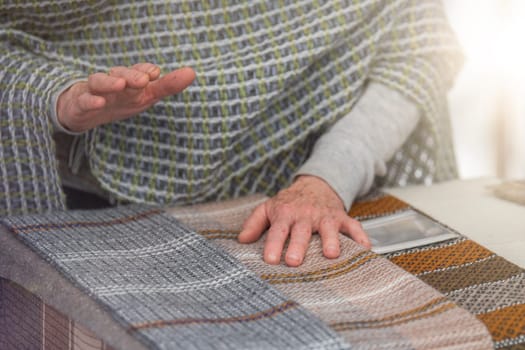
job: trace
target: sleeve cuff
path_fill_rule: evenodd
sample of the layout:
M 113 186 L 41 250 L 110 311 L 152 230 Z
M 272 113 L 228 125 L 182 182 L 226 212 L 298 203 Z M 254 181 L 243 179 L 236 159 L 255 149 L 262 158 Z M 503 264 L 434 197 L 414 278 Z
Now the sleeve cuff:
M 314 153 L 301 167 L 295 174 L 295 177 L 302 175 L 310 175 L 318 177 L 325 181 L 341 199 L 346 211 L 348 211 L 355 199 L 359 196 L 362 189 L 370 187 L 373 181 L 373 177 L 368 178 L 367 175 L 371 173 L 369 168 L 373 167 L 373 163 L 371 159 L 369 160 L 359 152 L 367 153 L 362 147 L 356 146 L 352 151 L 342 154 L 336 151 L 332 152 L 321 147 L 314 151 Z
M 49 115 L 55 132 L 60 132 L 74 136 L 83 134 L 86 132 L 74 132 L 66 128 L 59 122 L 57 114 L 57 109 L 58 99 L 61 94 L 75 84 L 75 83 L 85 81 L 85 79 L 75 79 L 67 82 L 60 88 L 55 91 L 51 98 L 51 109 Z
M 386 163 L 403 143 L 415 127 L 419 119 L 419 111 L 416 105 L 397 92 L 379 83 L 370 82 L 363 93 L 350 112 L 339 120 L 326 131 L 316 142 L 311 155 L 295 175 L 311 175 L 316 176 L 326 181 L 339 196 L 347 210 L 358 196 L 366 194 L 372 186 L 376 175 L 383 176 L 387 173 Z

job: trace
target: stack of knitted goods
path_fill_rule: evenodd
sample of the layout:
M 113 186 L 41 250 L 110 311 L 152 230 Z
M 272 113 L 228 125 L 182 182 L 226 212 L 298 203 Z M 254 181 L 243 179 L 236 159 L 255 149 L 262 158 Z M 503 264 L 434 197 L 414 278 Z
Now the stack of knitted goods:
M 386 258 L 442 293 L 450 300 L 469 311 L 484 323 L 492 337 L 494 347 L 498 349 L 525 349 L 525 273 L 524 269 L 512 263 L 465 237 L 461 237 L 449 241 L 387 254 Z M 356 203 L 350 211 L 350 215 L 361 220 L 368 218 L 382 216 L 409 209 L 409 205 L 392 196 L 381 194 L 367 200 Z
M 227 348 L 232 349 L 280 348 L 298 349 L 304 348 L 343 349 L 348 347 L 335 332 L 293 300 L 283 295 L 259 278 L 235 259 L 207 241 L 203 237 L 179 224 L 176 220 L 159 209 L 140 206 L 132 206 L 99 211 L 63 212 L 40 216 L 13 217 L 4 221 L 20 238 L 79 287 L 111 311 L 112 315 L 137 338 L 150 348 L 167 349 L 177 348 L 190 349 Z
M 319 239 L 314 239 L 302 266 L 295 269 L 264 264 L 261 259 L 262 241 L 249 245 L 238 245 L 235 238 L 243 219 L 263 198 L 248 198 L 239 200 L 170 210 L 169 215 L 158 209 L 139 206 L 124 207 L 99 211 L 67 212 L 37 216 L 13 217 L 3 221 L 14 233 L 79 287 L 107 308 L 123 327 L 149 348 L 335 348 L 447 348 L 480 349 L 492 347 L 491 336 L 482 322 L 453 301 L 381 256 L 365 250 L 349 239 L 342 238 L 342 255 L 336 260 L 323 259 Z
M 319 235 L 313 237 L 303 265 L 298 268 L 291 269 L 283 265 L 275 266 L 265 264 L 261 259 L 264 243 L 262 239 L 252 245 L 240 245 L 236 240 L 242 220 L 263 198 L 248 198 L 240 200 L 171 210 L 172 214 L 195 229 L 234 256 L 263 279 L 283 293 L 298 302 L 336 330 L 355 348 L 363 349 L 370 348 L 406 349 L 411 348 L 429 349 L 459 346 L 463 349 L 491 348 L 490 339 L 485 328 L 476 318 L 440 293 L 377 254 L 366 250 L 347 237 L 341 236 L 341 256 L 333 260 L 324 259 Z

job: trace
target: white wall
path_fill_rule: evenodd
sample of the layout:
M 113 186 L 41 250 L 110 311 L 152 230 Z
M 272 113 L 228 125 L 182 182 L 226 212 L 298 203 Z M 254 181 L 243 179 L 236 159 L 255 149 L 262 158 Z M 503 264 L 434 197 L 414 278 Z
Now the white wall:
M 498 176 L 504 178 L 525 178 L 525 0 L 444 0 L 450 21 L 462 45 L 466 58 L 465 65 L 450 95 L 450 106 L 456 153 L 461 177 Z

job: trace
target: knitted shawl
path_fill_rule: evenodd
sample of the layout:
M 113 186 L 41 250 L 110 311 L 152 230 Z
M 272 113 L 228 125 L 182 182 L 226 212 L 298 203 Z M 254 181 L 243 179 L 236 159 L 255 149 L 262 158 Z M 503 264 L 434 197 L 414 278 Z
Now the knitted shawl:
M 368 80 L 375 80 L 399 91 L 419 105 L 424 116 L 416 130 L 389 163 L 388 175 L 381 181 L 389 185 L 442 180 L 456 176 L 444 95 L 459 66 L 460 57 L 454 36 L 447 23 L 441 3 L 435 0 L 378 0 L 321 2 L 316 0 L 244 1 L 143 0 L 133 1 L 7 1 L 0 3 L 0 216 L 63 209 L 64 205 L 49 119 L 57 93 L 72 81 L 117 65 L 127 66 L 144 61 L 156 63 L 166 72 L 182 66 L 191 66 L 197 71 L 197 79 L 185 92 L 165 99 L 143 113 L 128 120 L 99 127 L 83 136 L 92 172 L 104 188 L 121 199 L 158 204 L 183 204 L 222 199 L 255 192 L 273 193 L 288 184 L 294 173 L 307 157 L 317 137 L 328 127 L 351 110 Z

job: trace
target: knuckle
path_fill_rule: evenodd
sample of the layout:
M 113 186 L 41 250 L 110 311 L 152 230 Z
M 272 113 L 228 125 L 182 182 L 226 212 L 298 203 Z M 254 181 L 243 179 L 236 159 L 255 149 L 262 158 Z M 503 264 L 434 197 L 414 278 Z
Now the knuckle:
M 328 216 L 325 216 L 321 218 L 320 222 L 320 226 L 323 227 L 330 227 L 334 226 L 335 222 L 335 221 L 332 217 Z
M 151 63 L 144 63 L 142 67 L 145 71 L 153 71 L 151 70 L 156 69 L 156 65 L 155 65 Z
M 294 240 L 301 240 L 309 234 L 307 233 L 309 233 L 307 228 L 302 226 L 294 225 L 291 232 L 291 239 Z
M 122 71 L 123 66 L 113 66 L 115 67 L 111 67 L 108 71 L 108 75 L 118 75 L 120 71 Z
M 356 234 L 362 231 L 363 230 L 361 225 L 358 223 L 354 223 L 350 222 L 352 223 L 348 223 L 346 232 L 347 231 L 350 234 Z
M 145 73 L 135 70 L 132 74 L 132 78 L 135 80 L 140 80 L 144 78 L 145 77 Z
M 358 230 L 362 230 L 363 228 L 361 222 L 354 219 L 350 219 L 350 225 L 352 229 Z
M 290 245 L 294 245 L 297 246 L 304 248 L 308 246 L 309 242 L 309 237 L 307 233 L 298 234 L 300 233 L 293 235 L 291 241 L 290 240 Z
M 295 209 L 293 205 L 289 204 L 286 203 L 286 204 L 277 205 L 279 206 L 276 208 L 278 212 L 285 216 L 287 216 L 291 215 L 294 211 L 294 209 Z
M 274 238 L 278 238 L 285 237 L 287 236 L 289 232 L 289 228 L 288 226 L 278 222 L 273 224 L 269 227 L 268 233 L 269 239 Z
M 87 80 L 89 88 L 90 87 L 92 87 L 95 83 L 96 85 L 96 81 L 99 77 L 100 76 L 99 73 L 94 73 L 89 75 Z
M 142 95 L 144 94 L 137 94 L 131 98 L 132 103 L 136 105 L 143 105 L 147 104 L 147 102 L 145 98 L 146 97 Z
M 315 217 L 318 212 L 313 206 L 309 205 L 305 206 L 300 207 L 298 210 L 302 217 L 310 218 Z
M 276 226 L 275 231 L 278 235 L 279 233 L 279 236 L 284 236 L 288 235 L 289 231 L 289 228 L 283 225 L 281 225 L 277 227 Z
M 140 62 L 130 67 L 133 69 L 140 69 L 144 67 L 146 67 L 150 64 L 146 62 Z

